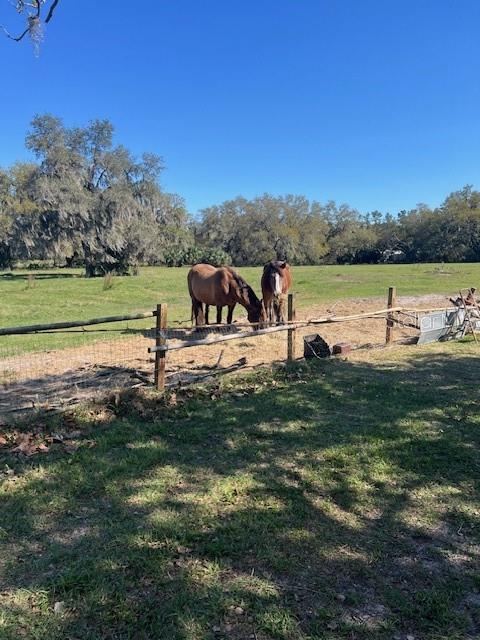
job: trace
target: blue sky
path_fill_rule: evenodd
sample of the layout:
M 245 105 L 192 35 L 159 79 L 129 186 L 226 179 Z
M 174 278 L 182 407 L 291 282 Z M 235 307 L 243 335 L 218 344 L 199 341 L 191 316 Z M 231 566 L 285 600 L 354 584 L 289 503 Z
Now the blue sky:
M 0 91 L 0 166 L 28 158 L 23 142 L 32 115 L 49 111 L 64 118 L 67 124 L 80 125 L 95 117 L 112 119 L 118 140 L 138 153 L 147 150 L 162 154 L 167 166 L 162 181 L 165 189 L 183 194 L 191 211 L 239 195 L 301 193 L 323 202 L 331 199 L 347 203 L 363 211 L 378 209 L 395 213 L 421 202 L 437 206 L 449 192 L 468 183 L 480 188 L 480 2 L 474 0 L 166 0 L 144 3 L 121 0 L 61 0 L 38 59 L 27 41 L 18 45 L 0 37 L 1 86 Z M 0 0 L 0 23 L 13 27 L 16 18 L 8 0 Z

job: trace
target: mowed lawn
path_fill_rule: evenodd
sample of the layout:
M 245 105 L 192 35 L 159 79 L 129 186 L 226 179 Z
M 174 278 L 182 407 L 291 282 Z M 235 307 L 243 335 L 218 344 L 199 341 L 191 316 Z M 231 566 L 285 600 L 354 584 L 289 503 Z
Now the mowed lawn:
M 470 342 L 373 351 L 365 360 L 335 360 L 226 380 L 219 386 L 201 388 L 170 400 L 170 407 L 153 398 L 135 398 L 47 423 L 34 422 L 39 443 L 46 432 L 59 434 L 66 439 L 29 458 L 0 449 L 0 637 L 6 640 L 31 639 L 200 640 L 231 639 L 334 640 L 442 640 L 480 637 L 480 415 L 478 346 Z M 372 295 L 382 290 L 387 279 L 376 289 L 373 281 L 363 285 Z M 11 431 L 2 434 L 10 443 Z
M 190 322 L 190 303 L 186 281 L 188 268 L 145 267 L 140 270 L 140 275 L 135 277 L 116 277 L 112 288 L 104 291 L 102 278 L 84 279 L 80 270 L 32 271 L 35 280 L 28 282 L 27 272 L 0 273 L 0 327 L 92 318 L 152 310 L 158 302 L 169 303 L 169 322 Z M 294 290 L 297 294 L 297 308 L 308 309 L 319 303 L 333 301 L 344 298 L 381 297 L 386 300 L 388 286 L 396 285 L 399 295 L 442 294 L 455 294 L 460 287 L 480 285 L 480 263 L 470 264 L 366 265 L 344 266 L 294 267 Z M 84 343 L 86 336 L 77 337 L 70 332 L 53 336 L 20 337 L 9 340 L 19 350 L 34 350 L 40 348 L 53 348 Z M 238 269 L 260 296 L 261 267 L 251 267 Z M 129 327 L 137 328 L 151 326 L 152 320 L 129 323 Z M 236 318 L 245 316 L 244 309 L 237 307 Z M 91 339 L 106 338 L 105 334 L 92 334 Z M 125 324 L 109 327 L 113 329 L 124 328 Z

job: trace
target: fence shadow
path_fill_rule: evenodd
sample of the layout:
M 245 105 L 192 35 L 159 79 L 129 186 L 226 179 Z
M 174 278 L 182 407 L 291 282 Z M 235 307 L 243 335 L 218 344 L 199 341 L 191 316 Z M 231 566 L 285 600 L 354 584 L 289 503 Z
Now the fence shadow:
M 4 495 L 2 522 L 3 545 L 1 592 L 25 589 L 36 604 L 17 596 L 5 627 L 13 639 L 12 619 L 22 618 L 24 627 L 44 629 L 49 638 L 216 638 L 389 638 L 410 632 L 419 638 L 473 637 L 480 631 L 480 616 L 468 605 L 478 597 L 478 491 L 479 402 L 476 393 L 480 359 L 449 355 L 444 348 L 402 363 L 383 365 L 342 361 L 313 364 L 305 370 L 254 377 L 224 393 L 214 386 L 171 408 L 161 408 L 155 401 L 132 396 L 102 422 L 92 425 L 79 418 L 67 428 L 80 429 L 95 448 L 80 447 L 70 458 L 60 451 L 20 464 L 3 455 L 3 460 L 18 466 L 19 480 Z M 54 617 L 49 613 L 55 600 L 65 601 L 66 615 Z

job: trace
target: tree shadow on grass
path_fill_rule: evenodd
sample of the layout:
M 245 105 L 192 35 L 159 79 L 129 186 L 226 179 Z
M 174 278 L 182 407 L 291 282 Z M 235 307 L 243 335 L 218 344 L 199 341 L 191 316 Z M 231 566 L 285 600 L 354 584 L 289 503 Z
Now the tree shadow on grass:
M 54 280 L 59 279 L 80 278 L 84 278 L 84 275 L 76 273 L 50 272 L 38 271 L 34 269 L 26 273 L 16 273 L 14 272 L 0 273 L 0 279 L 11 281 L 26 281 L 33 276 L 35 280 Z
M 78 422 L 97 446 L 92 449 L 79 448 L 70 458 L 59 452 L 34 460 L 23 477 L 8 480 L 2 505 L 3 585 L 5 638 L 18 637 L 19 623 L 25 637 L 74 638 L 301 638 L 404 638 L 409 633 L 421 638 L 474 638 L 480 628 L 480 618 L 474 607 L 479 590 L 478 395 L 479 358 L 450 356 L 445 349 L 393 365 L 335 361 L 293 372 L 266 373 L 234 384 L 233 393 L 212 387 L 175 408 L 163 409 L 153 401 L 131 398 L 116 408 L 116 416 L 93 428 Z M 63 615 L 51 614 L 54 601 L 66 603 Z
M 95 365 L 87 364 L 53 374 L 46 371 L 38 376 L 15 382 L 15 371 L 11 375 L 13 380 L 0 378 L 0 420 L 11 420 L 11 416 L 18 417 L 17 422 L 22 419 L 28 424 L 31 412 L 35 408 L 47 410 L 66 409 L 72 405 L 98 398 L 100 394 L 104 395 L 107 390 L 113 390 L 121 388 L 129 388 L 140 380 L 145 383 L 152 374 L 140 361 L 139 366 L 135 367 L 116 365 Z M 45 364 L 48 370 L 48 360 Z

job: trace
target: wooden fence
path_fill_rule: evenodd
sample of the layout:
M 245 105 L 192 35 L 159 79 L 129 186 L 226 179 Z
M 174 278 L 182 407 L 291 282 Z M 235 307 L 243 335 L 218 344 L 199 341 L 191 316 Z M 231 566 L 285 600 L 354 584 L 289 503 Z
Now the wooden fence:
M 294 293 L 288 296 L 288 319 L 284 324 L 256 325 L 238 323 L 230 325 L 209 325 L 200 329 L 211 332 L 208 337 L 199 337 L 199 333 L 195 329 L 184 327 L 169 329 L 167 304 L 160 304 L 152 311 L 133 314 L 111 316 L 99 318 L 23 326 L 0 328 L 0 336 L 54 332 L 58 330 L 149 318 L 155 318 L 155 328 L 145 336 L 154 340 L 154 345 L 148 348 L 148 352 L 154 355 L 154 386 L 159 391 L 163 391 L 165 387 L 167 358 L 170 351 L 220 343 L 227 341 L 258 337 L 287 331 L 286 349 L 285 354 L 287 361 L 292 361 L 296 358 L 295 345 L 296 329 L 324 324 L 347 322 L 385 316 L 386 320 L 386 344 L 392 342 L 394 325 L 396 320 L 395 313 L 403 311 L 402 307 L 396 306 L 396 288 L 390 287 L 388 294 L 387 307 L 376 311 L 344 316 L 329 316 L 301 321 L 296 321 Z
M 0 328 L 0 336 L 27 334 L 39 333 L 49 331 L 102 324 L 133 320 L 143 319 L 155 316 L 158 312 L 156 311 L 133 314 L 113 316 L 83 320 L 71 321 L 43 324 Z
M 396 298 L 395 287 L 390 287 L 388 297 L 387 308 L 367 313 L 356 314 L 348 316 L 330 316 L 302 321 L 295 321 L 295 294 L 288 294 L 288 318 L 286 323 L 265 327 L 262 323 L 244 325 L 240 324 L 224 325 L 208 325 L 208 328 L 214 329 L 219 326 L 225 331 L 231 330 L 233 332 L 220 335 L 212 333 L 210 337 L 197 339 L 190 337 L 170 345 L 168 340 L 169 334 L 167 327 L 167 305 L 158 305 L 156 313 L 157 321 L 157 328 L 155 346 L 150 347 L 148 351 L 155 354 L 155 370 L 154 383 L 157 390 L 161 392 L 165 389 L 165 375 L 167 352 L 186 348 L 206 346 L 233 340 L 258 337 L 279 332 L 287 332 L 287 339 L 286 358 L 288 362 L 296 359 L 295 344 L 295 333 L 297 329 L 304 327 L 358 320 L 365 318 L 373 318 L 386 315 L 386 344 L 393 341 L 394 313 L 402 310 L 402 307 L 395 306 Z M 249 327 L 247 331 L 237 331 L 243 327 Z M 179 334 L 178 328 L 175 332 L 177 338 Z

